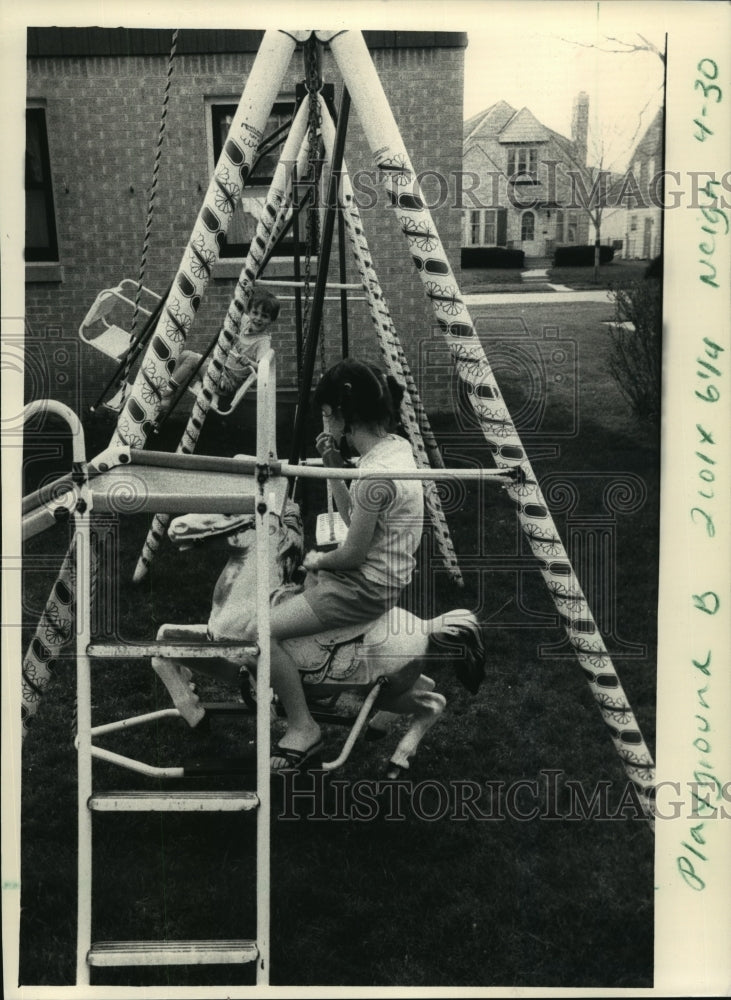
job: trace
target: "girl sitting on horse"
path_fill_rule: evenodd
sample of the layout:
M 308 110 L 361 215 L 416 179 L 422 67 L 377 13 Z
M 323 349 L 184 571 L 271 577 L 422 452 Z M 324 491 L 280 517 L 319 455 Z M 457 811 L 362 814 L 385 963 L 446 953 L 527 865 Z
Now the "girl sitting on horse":
M 369 364 L 346 358 L 324 374 L 314 393 L 314 404 L 322 413 L 325 428 L 315 442 L 326 466 L 335 467 L 344 465 L 339 445 L 344 437 L 348 448 L 360 455 L 360 470 L 383 472 L 382 478 L 354 479 L 348 490 L 342 480 L 333 480 L 333 497 L 343 519 L 350 528 L 341 547 L 324 553 L 309 552 L 302 563 L 308 572 L 303 592 L 271 609 L 271 656 L 272 684 L 287 714 L 288 729 L 272 752 L 271 768 L 277 770 L 300 766 L 322 748 L 321 733 L 307 706 L 298 670 L 281 643 L 288 639 L 375 620 L 395 606 L 411 579 L 422 532 L 423 512 L 423 489 L 420 481 L 391 478 L 395 473 L 417 469 L 409 442 L 395 432 L 403 390 L 394 379 Z

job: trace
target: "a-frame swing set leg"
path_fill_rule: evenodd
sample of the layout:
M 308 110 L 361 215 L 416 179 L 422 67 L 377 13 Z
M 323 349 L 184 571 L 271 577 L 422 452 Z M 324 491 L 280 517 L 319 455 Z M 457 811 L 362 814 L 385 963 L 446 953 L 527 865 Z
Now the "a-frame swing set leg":
M 628 775 L 650 820 L 653 814 L 654 763 L 549 512 L 517 432 L 488 363 L 431 216 L 422 198 L 414 170 L 361 32 L 316 32 L 321 41 L 328 42 L 352 99 L 382 179 L 420 277 L 461 378 L 471 390 L 468 394 L 483 433 L 500 468 L 522 467 L 525 481 L 507 487 L 524 533 L 533 552 L 601 714 Z M 490 387 L 490 405 L 483 404 L 476 389 Z M 506 444 L 515 457 L 503 457 Z

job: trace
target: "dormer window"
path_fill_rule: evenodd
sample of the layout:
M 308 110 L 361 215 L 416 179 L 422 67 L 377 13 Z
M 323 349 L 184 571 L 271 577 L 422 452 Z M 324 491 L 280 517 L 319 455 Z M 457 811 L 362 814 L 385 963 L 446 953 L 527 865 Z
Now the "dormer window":
M 527 182 L 537 182 L 538 151 L 536 147 L 522 146 L 516 146 L 508 149 L 508 167 L 507 172 L 509 180 L 516 183 Z

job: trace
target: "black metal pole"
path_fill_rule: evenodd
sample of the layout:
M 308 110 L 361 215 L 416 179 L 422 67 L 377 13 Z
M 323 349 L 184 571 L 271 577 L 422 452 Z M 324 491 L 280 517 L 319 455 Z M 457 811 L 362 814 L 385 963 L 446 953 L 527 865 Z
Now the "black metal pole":
M 295 285 L 295 323 L 296 345 L 296 364 L 298 384 L 299 389 L 300 374 L 302 363 L 303 335 L 302 324 L 302 293 L 299 287 Z M 299 211 L 293 214 L 293 224 L 292 228 L 294 244 L 294 251 L 293 264 L 294 268 L 293 275 L 295 281 L 299 283 L 301 276 L 299 243 L 300 245 Z M 297 172 L 297 162 L 293 166 L 293 176 L 292 180 L 293 200 L 297 190 L 298 177 Z
M 339 201 L 339 187 L 350 104 L 349 91 L 344 87 L 340 104 L 331 171 L 329 181 L 325 215 L 321 243 L 318 258 L 318 267 L 314 294 L 311 307 L 303 360 L 301 387 L 296 411 L 293 438 L 290 450 L 290 464 L 296 464 L 300 456 L 304 433 L 322 316 L 337 205 Z
M 343 359 L 349 356 L 348 302 L 348 290 L 340 289 L 341 336 L 341 352 Z M 346 250 L 344 224 L 342 208 L 338 198 L 338 238 L 340 283 L 345 284 L 347 280 L 346 267 Z

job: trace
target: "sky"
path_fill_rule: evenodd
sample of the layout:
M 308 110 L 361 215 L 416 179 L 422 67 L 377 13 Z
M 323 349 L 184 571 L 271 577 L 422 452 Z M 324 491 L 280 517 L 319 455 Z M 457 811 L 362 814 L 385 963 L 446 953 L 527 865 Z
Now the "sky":
M 642 45 L 638 32 L 664 50 L 663 4 L 653 3 L 547 2 L 480 3 L 474 5 L 475 15 L 468 20 L 468 47 L 465 54 L 464 118 L 469 118 L 501 98 L 517 109 L 527 106 L 544 125 L 570 138 L 572 108 L 575 95 L 583 89 L 590 95 L 589 162 L 597 163 L 603 150 L 605 168 L 625 170 L 633 148 L 663 101 L 663 63 L 653 52 L 617 53 L 601 52 L 597 46 L 617 48 L 605 36 Z
M 632 148 L 661 102 L 663 66 L 653 54 L 609 55 L 585 46 L 602 42 L 604 34 L 634 40 L 639 30 L 663 49 L 665 23 L 676 4 L 655 0 L 405 0 L 308 0 L 296 3 L 272 0 L 264 7 L 237 0 L 214 0 L 202 7 L 199 0 L 147 0 L 123 4 L 101 0 L 70 0 L 62 5 L 53 0 L 32 0 L 22 7 L 27 23 L 72 25 L 91 24 L 198 27 L 263 26 L 388 29 L 466 31 L 470 42 L 465 53 L 464 113 L 467 118 L 502 98 L 517 109 L 527 105 L 542 123 L 569 137 L 574 95 L 584 89 L 590 96 L 590 164 L 592 160 L 591 132 L 605 144 L 603 167 L 624 170 Z M 19 5 L 5 4 L 0 22 L 4 30 L 12 22 Z M 17 53 L 17 46 L 5 30 L 9 46 Z M 639 115 L 648 103 L 638 133 Z

